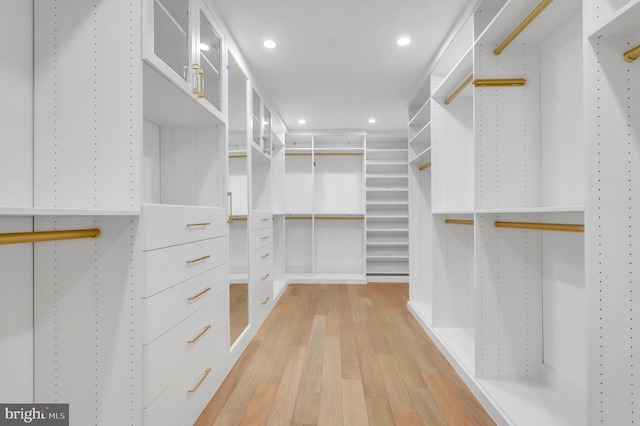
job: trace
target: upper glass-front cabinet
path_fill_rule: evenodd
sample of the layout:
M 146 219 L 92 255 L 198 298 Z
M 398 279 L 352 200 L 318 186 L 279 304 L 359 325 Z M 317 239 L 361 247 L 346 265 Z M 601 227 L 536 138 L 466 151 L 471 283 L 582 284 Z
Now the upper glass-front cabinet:
M 221 119 L 222 91 L 221 65 L 222 39 L 212 16 L 202 0 L 146 0 L 144 15 L 144 50 L 143 55 L 146 62 L 183 90 L 198 99 L 201 104 Z
M 207 9 L 201 8 L 199 12 L 199 39 L 196 45 L 199 59 L 198 67 L 199 97 L 203 97 L 212 105 L 219 110 L 221 105 L 221 75 L 220 71 L 221 57 L 221 39 L 213 24 L 213 20 Z

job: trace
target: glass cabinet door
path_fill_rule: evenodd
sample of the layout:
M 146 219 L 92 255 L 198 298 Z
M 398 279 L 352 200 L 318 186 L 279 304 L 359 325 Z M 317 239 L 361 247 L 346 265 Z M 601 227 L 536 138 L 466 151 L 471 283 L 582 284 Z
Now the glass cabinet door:
M 154 53 L 159 58 L 181 77 L 184 80 L 188 82 L 191 47 L 190 49 L 189 5 L 189 0 L 154 0 L 153 8 L 154 30 L 153 36 L 154 40 Z
M 204 8 L 200 6 L 199 11 L 199 32 L 198 45 L 196 46 L 197 58 L 197 62 L 199 66 L 197 88 L 199 92 L 198 97 L 203 98 L 218 110 L 221 111 L 221 37 L 215 29 L 211 18 Z
M 263 146 L 263 152 L 271 153 L 272 149 L 271 144 L 271 114 L 269 110 L 265 106 L 263 110 L 263 130 L 262 134 Z
M 259 96 L 255 90 L 252 90 L 252 105 L 253 127 L 253 131 L 252 140 L 257 146 L 262 148 L 262 141 L 260 140 L 262 124 L 261 126 L 261 101 Z

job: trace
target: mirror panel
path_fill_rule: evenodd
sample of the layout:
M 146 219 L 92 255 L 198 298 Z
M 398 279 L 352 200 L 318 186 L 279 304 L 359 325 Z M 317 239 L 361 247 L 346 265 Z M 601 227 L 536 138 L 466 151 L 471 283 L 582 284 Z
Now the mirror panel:
M 231 222 L 229 226 L 230 318 L 230 342 L 232 346 L 249 324 L 248 297 L 249 267 L 248 234 L 247 229 L 248 195 L 247 154 L 247 105 L 246 96 L 247 78 L 231 55 L 229 55 L 228 81 L 229 93 L 229 190 L 231 194 Z

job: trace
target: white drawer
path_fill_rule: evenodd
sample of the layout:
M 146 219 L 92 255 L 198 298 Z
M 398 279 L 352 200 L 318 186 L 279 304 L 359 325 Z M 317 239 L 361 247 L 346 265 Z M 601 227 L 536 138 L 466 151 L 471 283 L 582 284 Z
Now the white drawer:
M 273 281 L 272 279 L 267 282 L 253 287 L 255 289 L 252 307 L 252 325 L 255 319 L 258 329 L 272 308 L 274 303 L 273 294 Z
M 148 297 L 222 264 L 226 263 L 226 237 L 220 237 L 151 251 L 143 252 L 143 266 L 145 271 L 143 297 Z
M 250 264 L 251 270 L 256 270 L 260 268 L 269 262 L 273 262 L 273 244 L 268 245 L 251 252 L 251 262 Z
M 222 236 L 226 235 L 226 213 L 220 208 L 189 206 L 180 206 L 145 204 L 142 208 L 142 232 L 143 250 L 151 250 L 211 238 Z
M 251 249 L 252 251 L 266 246 L 273 243 L 273 231 L 271 227 L 265 228 L 251 231 Z
M 269 261 L 269 262 L 252 272 L 251 277 L 251 285 L 254 292 L 260 293 L 263 287 L 272 284 L 273 280 L 273 261 Z
M 273 215 L 271 211 L 257 210 L 252 210 L 249 217 L 250 225 L 250 229 L 254 230 L 272 227 L 273 221 Z
M 206 395 L 207 392 L 213 393 L 212 385 L 224 371 L 226 367 L 228 349 L 227 344 L 227 333 L 222 331 L 211 343 L 178 377 L 149 407 L 144 409 L 144 424 L 156 426 L 174 426 L 183 424 L 184 419 L 189 415 L 197 403 L 205 397 L 209 398 L 213 395 Z M 210 369 L 208 375 L 206 369 Z
M 205 306 L 168 331 L 150 344 L 143 347 L 144 373 L 144 406 L 148 407 L 158 396 L 180 373 L 195 358 L 208 346 L 221 331 L 227 329 L 226 325 L 228 297 L 222 294 Z
M 143 310 L 144 314 L 143 325 L 143 343 L 147 344 L 154 340 L 163 333 L 211 301 L 228 288 L 225 265 L 221 265 L 211 270 L 207 271 L 188 280 L 143 300 Z

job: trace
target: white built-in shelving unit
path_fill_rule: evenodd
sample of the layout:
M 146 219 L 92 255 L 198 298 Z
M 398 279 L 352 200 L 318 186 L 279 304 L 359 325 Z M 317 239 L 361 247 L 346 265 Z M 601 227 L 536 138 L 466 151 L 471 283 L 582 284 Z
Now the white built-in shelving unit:
M 235 206 L 236 219 L 250 220 L 254 207 L 268 212 L 257 217 L 258 225 L 245 228 L 247 247 L 253 229 L 267 229 L 272 221 L 270 163 L 286 132 L 266 101 L 259 99 L 258 141 L 251 140 L 253 126 L 238 134 L 229 129 L 227 74 L 227 45 L 233 44 L 210 0 L 116 2 L 63 0 L 30 2 L 12 0 L 2 3 L 3 50 L 2 69 L 16 78 L 0 84 L 3 89 L 0 154 L 0 176 L 17 184 L 0 188 L 0 229 L 2 233 L 91 229 L 100 228 L 99 238 L 2 244 L 0 266 L 9 283 L 3 290 L 0 347 L 3 353 L 1 401 L 18 403 L 59 402 L 70 403 L 72 424 L 113 425 L 117 424 L 158 425 L 192 424 L 257 330 L 277 296 L 268 281 L 261 280 L 269 301 L 251 305 L 253 319 L 241 345 L 231 352 L 229 337 L 229 272 L 238 265 L 228 263 L 228 236 L 237 221 L 230 221 L 229 187 L 237 184 L 243 201 Z M 85 79 L 78 80 L 79 64 L 85 64 Z M 248 251 L 241 260 L 252 264 Z M 260 98 L 259 89 L 246 83 Z M 246 72 L 241 54 L 236 55 Z
M 290 134 L 286 136 L 285 149 L 284 200 L 286 250 L 285 267 L 289 282 L 304 283 L 320 282 L 353 283 L 365 283 L 365 245 L 364 168 L 365 134 Z
M 366 240 L 367 276 L 370 281 L 406 281 L 409 273 L 409 210 L 407 164 L 408 152 L 405 135 L 382 135 L 368 134 L 366 156 Z
M 639 1 L 532 1 L 479 0 L 471 17 L 463 21 L 409 106 L 410 272 L 410 309 L 496 420 L 502 424 L 632 424 L 640 415 L 633 409 L 634 357 L 638 355 L 631 342 L 640 336 L 633 329 L 633 264 L 614 266 L 615 261 L 634 256 L 630 244 L 637 221 L 630 214 L 634 188 L 631 165 L 637 156 L 637 132 L 633 114 L 640 93 L 633 74 L 636 64 L 623 61 L 622 54 L 640 43 Z M 508 45 L 497 48 L 522 21 L 529 23 Z M 530 228 L 530 224 L 542 224 L 544 230 Z M 568 225 L 557 230 L 552 224 Z

